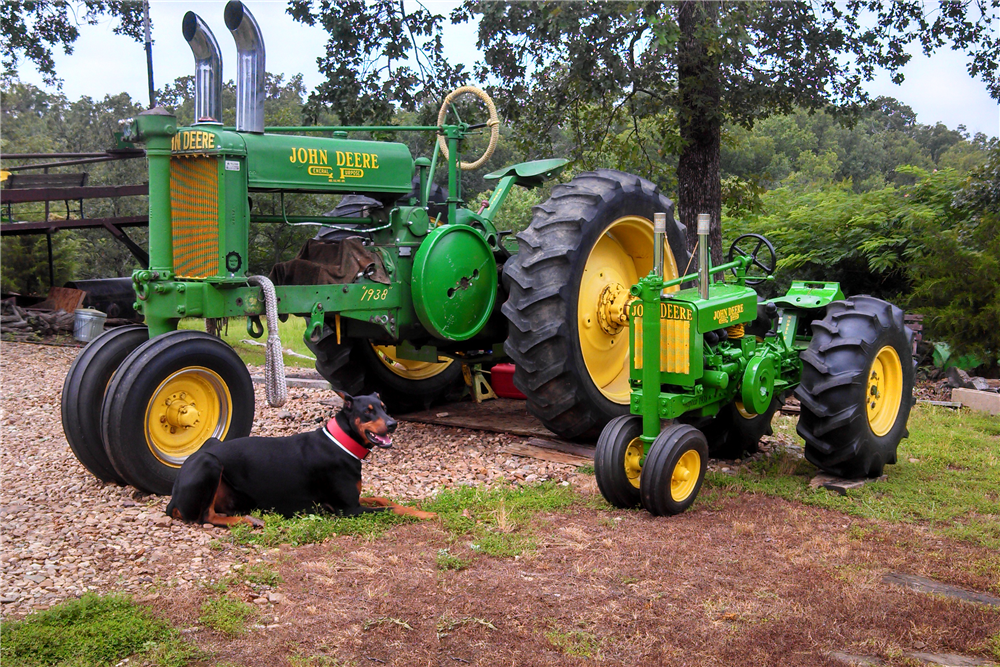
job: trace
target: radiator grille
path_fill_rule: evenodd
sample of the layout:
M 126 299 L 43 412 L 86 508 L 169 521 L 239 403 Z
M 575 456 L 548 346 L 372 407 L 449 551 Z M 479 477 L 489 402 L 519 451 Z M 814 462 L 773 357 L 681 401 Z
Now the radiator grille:
M 217 158 L 176 158 L 171 159 L 171 202 L 174 260 L 174 267 L 176 276 L 186 278 L 203 278 L 218 275 L 219 269 L 218 168 Z
M 690 370 L 690 320 L 678 320 L 660 319 L 661 333 L 660 366 L 661 372 L 688 374 Z M 631 322 L 634 329 L 634 363 L 637 370 L 642 369 L 642 317 L 634 317 Z

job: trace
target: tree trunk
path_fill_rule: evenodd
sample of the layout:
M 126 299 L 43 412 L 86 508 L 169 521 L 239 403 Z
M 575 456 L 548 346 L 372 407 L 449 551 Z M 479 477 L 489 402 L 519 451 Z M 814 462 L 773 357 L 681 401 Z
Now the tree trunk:
M 680 220 L 687 230 L 688 246 L 692 251 L 697 241 L 697 214 L 708 213 L 711 217 L 710 243 L 713 265 L 722 263 L 721 232 L 721 194 L 720 153 L 722 116 L 720 106 L 721 95 L 719 49 L 709 50 L 710 43 L 718 38 L 719 3 L 714 1 L 688 1 L 679 3 L 677 20 L 680 34 L 677 50 L 678 92 L 678 120 L 681 138 L 684 143 L 677 168 L 678 188 L 677 208 Z

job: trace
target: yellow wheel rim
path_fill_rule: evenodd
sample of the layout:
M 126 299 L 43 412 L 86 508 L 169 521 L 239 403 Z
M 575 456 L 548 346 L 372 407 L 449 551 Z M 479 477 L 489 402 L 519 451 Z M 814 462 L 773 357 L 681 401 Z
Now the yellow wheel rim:
M 409 380 L 421 380 L 436 376 L 448 368 L 455 361 L 449 358 L 439 357 L 439 363 L 401 359 L 396 356 L 395 346 L 379 346 L 373 345 L 377 358 L 391 371 L 397 375 Z
M 672 471 L 671 480 L 671 497 L 676 502 L 681 502 L 687 499 L 693 491 L 700 475 L 701 458 L 697 451 L 692 449 L 685 452 L 680 458 Z
M 629 287 L 651 271 L 653 258 L 653 226 L 650 220 L 637 216 L 625 216 L 614 221 L 603 231 L 588 256 L 580 283 L 577 307 L 577 322 L 582 356 L 591 379 L 606 398 L 618 404 L 627 404 L 630 396 L 629 382 L 628 325 L 625 315 Z M 665 279 L 677 277 L 677 268 L 669 243 L 664 242 Z
M 745 419 L 752 419 L 758 415 L 754 413 L 748 411 L 742 401 L 738 400 L 735 403 L 735 408 L 739 415 Z
M 637 437 L 630 442 L 626 450 L 624 460 L 624 468 L 627 477 L 632 486 L 638 489 L 640 487 L 641 465 L 640 463 L 644 452 L 644 444 L 641 439 Z
M 211 437 L 224 438 L 229 428 L 232 414 L 232 399 L 228 386 L 217 373 L 205 367 L 187 367 L 170 375 L 157 387 L 148 404 L 145 420 L 146 441 L 151 451 L 162 463 L 172 467 L 180 467 L 186 458 L 195 452 Z
M 872 432 L 878 436 L 884 436 L 891 430 L 896 420 L 902 399 L 902 366 L 897 352 L 890 346 L 885 346 L 878 352 L 869 372 L 866 395 L 866 406 L 868 421 Z

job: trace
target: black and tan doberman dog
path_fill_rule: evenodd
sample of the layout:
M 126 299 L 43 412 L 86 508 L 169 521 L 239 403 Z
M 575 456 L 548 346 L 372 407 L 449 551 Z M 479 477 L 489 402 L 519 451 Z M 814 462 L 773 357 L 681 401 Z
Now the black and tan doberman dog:
M 320 429 L 287 437 L 244 437 L 223 442 L 213 438 L 184 462 L 172 490 L 172 497 L 166 509 L 167 514 L 175 519 L 225 526 L 243 523 L 261 527 L 262 521 L 246 515 L 254 509 L 269 510 L 287 516 L 319 508 L 347 516 L 390 509 L 397 514 L 423 519 L 435 518 L 435 514 L 402 506 L 382 497 L 361 497 L 362 480 L 361 463 L 373 447 L 390 448 L 397 422 L 389 416 L 378 394 L 354 397 L 338 392 L 344 401 L 343 408 Z

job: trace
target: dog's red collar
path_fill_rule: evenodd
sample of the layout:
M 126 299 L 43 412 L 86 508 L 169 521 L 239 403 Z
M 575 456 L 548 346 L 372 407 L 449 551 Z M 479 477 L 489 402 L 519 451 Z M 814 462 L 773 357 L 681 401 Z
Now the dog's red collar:
M 370 449 L 366 448 L 357 442 L 341 428 L 334 417 L 327 422 L 324 432 L 337 444 L 351 455 L 360 460 L 364 459 L 370 452 Z

